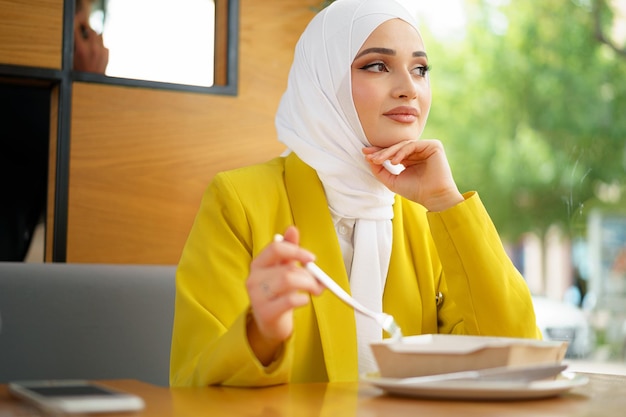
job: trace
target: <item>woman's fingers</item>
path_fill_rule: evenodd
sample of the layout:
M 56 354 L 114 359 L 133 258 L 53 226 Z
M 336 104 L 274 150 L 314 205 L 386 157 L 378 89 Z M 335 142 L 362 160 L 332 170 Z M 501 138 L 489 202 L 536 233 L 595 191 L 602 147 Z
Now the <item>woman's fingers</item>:
M 262 337 L 268 340 L 284 340 L 290 336 L 293 330 L 293 309 L 306 305 L 310 299 L 310 294 L 319 295 L 325 288 L 301 265 L 314 260 L 313 254 L 299 247 L 299 233 L 295 227 L 290 227 L 285 231 L 284 238 L 270 243 L 251 263 L 251 272 L 246 284 L 251 304 L 254 321 Z
M 293 333 L 293 309 L 306 305 L 310 302 L 310 294 L 320 294 L 324 288 L 303 268 L 294 264 L 286 264 L 264 269 L 261 274 L 258 270 L 253 273 L 248 281 L 247 286 L 251 304 L 253 318 L 260 337 L 268 343 L 285 340 Z M 265 342 L 257 340 L 257 345 Z
M 387 148 L 366 147 L 362 150 L 376 178 L 391 190 L 411 200 L 421 204 L 431 211 L 442 211 L 462 201 L 463 197 L 459 192 L 452 175 L 443 145 L 439 140 L 429 139 L 401 141 Z M 386 172 L 381 166 L 386 159 L 395 164 L 402 163 L 406 169 L 397 175 Z
M 443 152 L 443 145 L 439 140 L 431 139 L 423 139 L 421 140 L 409 140 L 400 142 L 387 148 L 369 147 L 362 149 L 365 155 L 367 160 L 375 164 L 382 164 L 385 160 L 389 160 L 394 164 L 402 163 L 406 166 L 427 160 L 438 152 Z
M 315 260 L 315 256 L 310 252 L 285 239 L 284 241 L 275 241 L 271 243 L 252 261 L 251 266 L 254 267 L 264 267 L 271 266 L 283 263 L 298 262 L 304 264 Z
M 306 270 L 300 266 L 295 264 L 285 264 L 263 269 L 262 273 L 252 275 L 247 282 L 248 291 L 250 298 L 263 303 L 268 303 L 296 292 L 318 294 L 323 290 L 323 286 Z

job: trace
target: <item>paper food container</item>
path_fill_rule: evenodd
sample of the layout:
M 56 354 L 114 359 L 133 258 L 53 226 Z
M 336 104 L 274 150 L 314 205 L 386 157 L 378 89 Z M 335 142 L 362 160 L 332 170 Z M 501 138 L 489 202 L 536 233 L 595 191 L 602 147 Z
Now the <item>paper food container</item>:
M 567 348 L 567 342 L 544 341 L 532 339 L 434 334 L 404 337 L 399 341 L 388 339 L 370 345 L 379 368 L 380 377 L 401 378 L 508 366 L 520 366 L 534 364 L 560 363 L 564 358 Z

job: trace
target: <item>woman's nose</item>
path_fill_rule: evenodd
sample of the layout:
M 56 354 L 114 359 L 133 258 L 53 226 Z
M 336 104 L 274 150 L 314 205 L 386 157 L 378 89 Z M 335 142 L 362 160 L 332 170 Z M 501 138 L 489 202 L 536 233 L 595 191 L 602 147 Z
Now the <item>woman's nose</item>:
M 405 98 L 412 99 L 416 98 L 418 93 L 418 89 L 414 77 L 409 71 L 403 72 L 397 74 L 396 84 L 393 93 L 394 97 L 401 98 Z

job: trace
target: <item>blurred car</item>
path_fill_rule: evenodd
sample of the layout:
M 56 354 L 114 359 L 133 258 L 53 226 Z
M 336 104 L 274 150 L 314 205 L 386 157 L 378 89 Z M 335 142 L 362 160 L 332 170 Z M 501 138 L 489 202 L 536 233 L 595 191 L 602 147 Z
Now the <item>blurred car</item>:
M 592 353 L 595 343 L 595 335 L 583 310 L 571 304 L 539 296 L 533 296 L 533 302 L 535 310 L 537 325 L 541 331 L 545 340 L 562 341 L 566 341 L 569 343 L 566 358 L 583 358 L 587 357 Z

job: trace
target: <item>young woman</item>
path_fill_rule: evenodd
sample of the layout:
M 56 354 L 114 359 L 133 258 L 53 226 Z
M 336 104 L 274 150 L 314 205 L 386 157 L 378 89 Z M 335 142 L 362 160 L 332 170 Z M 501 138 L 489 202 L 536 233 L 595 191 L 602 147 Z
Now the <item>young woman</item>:
M 287 155 L 262 164 L 218 174 L 208 188 L 179 263 L 171 364 L 171 384 L 175 386 L 227 385 L 259 386 L 292 382 L 357 380 L 360 373 L 376 369 L 368 344 L 383 338 L 381 327 L 349 308 L 301 266 L 312 260 L 362 303 L 393 315 L 405 335 L 444 333 L 538 338 L 531 298 L 525 282 L 506 255 L 493 224 L 475 192 L 459 193 L 440 141 L 420 138 L 430 109 L 431 99 L 427 53 L 413 17 L 401 5 L 389 0 L 338 0 L 312 19 L 297 45 L 288 83 L 276 117 L 279 140 L 289 148 Z M 407 168 L 396 176 L 382 166 L 386 159 Z M 275 234 L 284 234 L 283 241 L 274 241 Z

